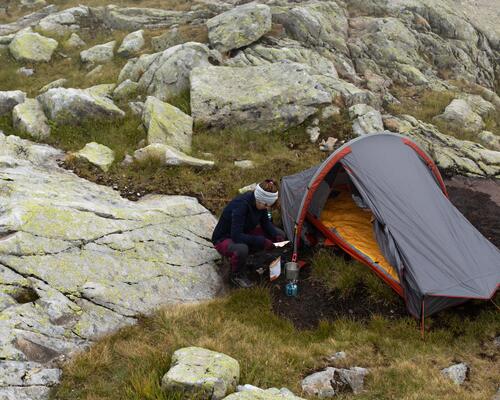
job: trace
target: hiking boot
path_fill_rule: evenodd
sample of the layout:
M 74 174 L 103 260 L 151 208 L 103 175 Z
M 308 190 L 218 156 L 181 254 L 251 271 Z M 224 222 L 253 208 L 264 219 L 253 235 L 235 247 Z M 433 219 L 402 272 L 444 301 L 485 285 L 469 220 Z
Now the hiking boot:
M 233 284 L 237 287 L 242 288 L 250 288 L 254 286 L 254 282 L 250 281 L 246 273 L 245 273 L 239 272 L 241 273 L 232 273 L 230 279 Z

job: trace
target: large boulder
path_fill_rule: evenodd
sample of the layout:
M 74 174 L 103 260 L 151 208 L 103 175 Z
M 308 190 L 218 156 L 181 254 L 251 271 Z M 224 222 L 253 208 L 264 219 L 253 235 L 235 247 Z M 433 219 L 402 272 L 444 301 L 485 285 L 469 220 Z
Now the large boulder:
M 384 126 L 380 112 L 369 106 L 365 104 L 357 104 L 350 107 L 349 110 L 349 115 L 352 120 L 352 126 L 353 132 L 356 136 L 360 136 L 368 134 L 379 133 L 384 130 Z
M 19 104 L 13 108 L 13 126 L 18 130 L 27 133 L 34 138 L 39 139 L 47 138 L 50 134 L 50 127 L 47 119 L 39 102 L 35 99 L 28 99 L 23 103 Z
M 36 27 L 37 31 L 45 34 L 59 37 L 63 37 L 72 33 L 80 30 L 80 21 L 90 16 L 90 9 L 86 6 L 80 5 L 80 6 L 69 8 L 56 13 L 52 13 L 41 20 Z
M 455 99 L 446 107 L 443 113 L 433 118 L 434 121 L 444 122 L 453 129 L 457 130 L 459 132 L 463 132 L 477 134 L 484 128 L 484 123 L 480 116 L 474 112 L 467 101 L 460 99 Z
M 256 132 L 268 132 L 285 129 L 300 124 L 308 117 L 316 113 L 321 106 L 330 103 L 332 98 L 314 78 L 307 72 L 305 67 L 300 64 L 292 63 L 278 63 L 262 66 L 241 68 L 223 67 L 205 67 L 195 68 L 191 75 L 191 107 L 195 125 L 208 129 L 235 129 Z
M 177 108 L 167 103 L 162 102 L 154 97 L 150 96 L 146 99 L 144 111 L 142 116 L 144 124 L 147 129 L 148 135 L 147 139 L 149 144 L 157 143 L 166 144 L 184 152 L 189 152 L 191 148 L 193 120 L 191 116 L 187 115 Z
M 57 160 L 65 154 L 49 146 L 35 144 L 17 137 L 0 135 L 0 162 L 2 173 L 0 200 L 2 207 L 0 230 L 0 299 L 1 312 L 0 345 L 0 398 L 15 399 L 46 399 L 50 386 L 57 381 L 59 372 L 49 363 L 82 350 L 98 338 L 123 326 L 136 322 L 136 316 L 149 313 L 164 304 L 201 301 L 215 297 L 222 288 L 222 282 L 217 272 L 215 262 L 219 257 L 208 239 L 217 221 L 196 199 L 182 196 L 149 195 L 134 203 L 122 198 L 116 190 L 89 182 L 58 166 Z M 15 361 L 20 364 L 5 364 Z
M 222 52 L 226 52 L 230 50 L 239 48 L 251 44 L 270 31 L 272 22 L 271 11 L 270 7 L 263 4 L 251 3 L 239 6 L 210 19 L 206 22 L 210 42 L 213 47 Z
M 0 116 L 10 113 L 17 104 L 23 103 L 26 99 L 26 93 L 19 90 L 13 91 L 0 91 Z
M 182 398 L 189 399 L 193 397 L 210 400 L 219 400 L 224 398 L 228 394 L 236 390 L 240 375 L 240 369 L 238 361 L 224 354 L 197 347 L 187 347 L 175 351 L 172 357 L 170 370 L 165 374 L 162 380 L 162 390 L 170 392 L 179 392 L 183 394 Z
M 209 60 L 212 56 L 212 52 L 205 45 L 193 42 L 183 44 L 172 47 L 162 52 L 144 55 L 138 58 L 130 60 L 124 67 L 120 73 L 119 78 L 119 82 L 129 79 L 139 83 L 139 89 L 163 101 L 166 101 L 189 90 L 189 76 L 192 69 L 201 66 L 210 66 Z
M 88 49 L 81 52 L 80 55 L 81 61 L 85 63 L 98 64 L 103 64 L 108 62 L 112 60 L 114 56 L 114 48 L 116 44 L 116 41 L 112 41 L 107 43 L 94 46 Z
M 45 112 L 49 119 L 58 122 L 56 123 L 75 125 L 85 121 L 94 120 L 115 120 L 124 117 L 125 113 L 116 106 L 110 99 L 96 95 L 86 90 L 69 88 L 57 88 L 49 90 L 45 93 L 38 96 L 37 98 L 43 106 Z
M 45 37 L 37 33 L 30 31 L 22 31 L 16 35 L 9 45 L 9 50 L 13 57 L 18 61 L 39 62 L 46 62 L 50 61 L 55 50 L 58 46 L 58 42 L 53 39 Z

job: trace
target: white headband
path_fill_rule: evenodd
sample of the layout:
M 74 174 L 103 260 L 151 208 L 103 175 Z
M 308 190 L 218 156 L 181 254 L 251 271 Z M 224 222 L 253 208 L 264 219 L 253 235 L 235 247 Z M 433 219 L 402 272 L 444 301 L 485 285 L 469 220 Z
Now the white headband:
M 277 201 L 278 197 L 278 192 L 272 193 L 274 192 L 268 192 L 263 189 L 260 185 L 257 185 L 254 191 L 255 196 L 256 200 L 266 205 L 267 206 L 271 206 Z

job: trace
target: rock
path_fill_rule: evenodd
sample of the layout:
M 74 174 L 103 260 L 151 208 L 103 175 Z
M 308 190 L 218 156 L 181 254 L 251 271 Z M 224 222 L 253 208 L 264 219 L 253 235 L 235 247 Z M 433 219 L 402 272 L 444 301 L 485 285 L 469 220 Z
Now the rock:
M 114 161 L 115 156 L 113 150 L 112 150 L 106 146 L 99 144 L 95 142 L 91 142 L 86 144 L 84 148 L 74 154 L 78 158 L 83 158 L 90 162 L 90 163 L 99 167 L 105 172 L 107 171 Z
M 309 396 L 315 396 L 321 398 L 330 398 L 344 391 L 348 388 L 355 394 L 359 394 L 363 391 L 364 379 L 368 373 L 367 369 L 359 367 L 353 367 L 349 369 L 340 369 L 329 367 L 323 371 L 317 372 L 305 378 L 302 382 L 302 389 L 305 394 Z
M 193 42 L 172 47 L 160 53 L 148 54 L 135 59 L 130 60 L 121 71 L 119 77 L 119 82 L 129 79 L 139 84 L 139 90 L 140 90 L 163 101 L 167 101 L 189 90 L 189 76 L 192 69 L 199 66 L 210 66 L 209 59 L 212 53 L 205 45 Z
M 19 74 L 28 77 L 32 76 L 35 72 L 34 69 L 23 67 L 22 67 L 17 70 L 18 75 Z
M 238 392 L 230 395 L 225 398 L 225 400 L 229 399 L 230 400 L 305 400 L 301 398 L 296 396 L 289 390 L 285 388 L 279 389 L 275 388 L 271 388 L 266 390 L 247 384 L 245 385 L 237 387 Z
M 486 118 L 495 115 L 496 109 L 494 105 L 479 95 L 464 94 L 459 96 L 459 98 L 467 102 L 471 109 L 482 118 Z
M 479 115 L 475 113 L 466 101 L 459 99 L 455 99 L 448 105 L 443 113 L 433 118 L 433 121 L 438 121 L 446 123 L 453 129 L 470 133 L 479 133 L 484 127 L 484 123 Z
M 207 19 L 215 15 L 213 11 L 199 7 L 198 9 L 189 11 L 179 11 L 149 8 L 131 7 L 119 7 L 115 5 L 109 5 L 102 8 L 94 8 L 93 10 L 97 17 L 106 27 L 117 30 L 127 31 L 129 32 L 141 29 L 150 29 L 169 28 L 176 25 L 184 25 Z
M 142 118 L 148 132 L 148 144 L 160 143 L 168 145 L 180 151 L 187 152 L 191 150 L 193 120 L 191 117 L 172 105 L 163 102 L 154 97 L 149 96 L 146 101 Z
M 162 34 L 163 35 L 156 36 L 151 39 L 151 43 L 152 47 L 155 52 L 161 52 L 169 48 L 186 42 L 182 37 L 179 31 L 178 27 L 175 26 L 170 30 Z
M 458 363 L 460 364 L 455 364 L 447 368 L 441 370 L 441 374 L 451 380 L 454 384 L 460 385 L 464 382 L 467 376 L 469 369 L 468 365 L 465 363 Z
M 279 130 L 283 130 L 301 123 L 308 117 L 316 113 L 321 105 L 331 102 L 331 96 L 307 73 L 302 65 L 294 63 L 278 63 L 263 66 L 238 68 L 228 67 L 204 67 L 195 68 L 191 75 L 191 109 L 195 125 L 207 129 L 235 129 L 256 132 L 269 132 Z
M 129 34 L 124 38 L 117 52 L 118 55 L 124 57 L 130 57 L 131 55 L 135 54 L 141 50 L 145 44 L 144 32 L 141 28 L 141 30 L 136 31 Z
M 238 192 L 241 194 L 246 192 L 255 190 L 257 183 L 253 183 L 253 184 L 248 185 L 239 189 Z
M 142 116 L 144 109 L 145 105 L 143 102 L 139 102 L 135 101 L 137 102 L 129 102 L 128 105 L 131 111 L 134 115 Z
M 333 116 L 341 114 L 340 113 L 340 108 L 332 105 L 331 105 L 322 109 L 320 115 L 320 119 L 322 120 L 326 120 L 333 117 Z
M 20 0 L 20 4 L 21 8 L 26 9 L 32 9 L 46 6 L 47 4 L 45 0 Z
M 328 137 L 326 140 L 322 140 L 319 147 L 321 151 L 330 152 L 334 151 L 336 143 L 337 143 L 338 139 L 332 137 Z
M 271 14 L 271 9 L 266 4 L 249 3 L 234 8 L 216 16 L 206 22 L 210 42 L 213 47 L 222 52 L 226 52 L 233 49 L 241 48 L 254 42 L 271 30 L 271 25 L 272 21 Z
M 56 383 L 59 373 L 51 364 L 87 348 L 90 342 L 119 328 L 136 322 L 136 316 L 151 313 L 162 305 L 207 300 L 215 297 L 224 286 L 215 266 L 219 256 L 208 239 L 217 222 L 216 218 L 192 197 L 151 195 L 134 202 L 122 198 L 117 191 L 81 178 L 57 165 L 57 160 L 65 154 L 49 146 L 37 144 L 16 137 L 0 134 L 0 156 L 3 181 L 0 202 L 3 208 L 0 227 L 0 297 L 13 290 L 28 289 L 36 294 L 30 303 L 7 302 L 1 313 L 0 336 L 0 380 L 9 379 L 9 384 L 0 383 L 0 398 L 15 399 L 48 399 L 49 385 Z M 4 363 L 18 361 L 11 373 L 5 374 Z M 35 386 L 18 386 L 20 378 L 22 383 Z
M 124 158 L 120 164 L 120 165 L 124 166 L 128 166 L 133 164 L 134 163 L 134 159 L 131 155 L 127 154 L 126 154 Z
M 67 47 L 73 49 L 74 49 L 87 46 L 86 45 L 86 44 L 76 33 L 72 33 L 68 40 L 64 43 L 65 47 Z
M 382 132 L 384 130 L 384 126 L 380 112 L 369 106 L 364 104 L 357 104 L 349 108 L 349 113 L 350 117 L 353 121 L 352 123 L 353 133 L 357 136 Z
M 47 138 L 50 134 L 50 128 L 48 124 L 48 121 L 39 102 L 35 99 L 27 99 L 26 101 L 15 106 L 13 110 L 13 125 L 16 130 L 30 134 L 33 138 L 40 139 Z
M 80 6 L 69 8 L 59 12 L 49 15 L 41 20 L 36 27 L 37 30 L 43 34 L 54 36 L 63 37 L 72 33 L 80 30 L 80 20 L 84 19 L 90 16 L 90 12 L 89 7 L 81 5 Z
M 64 87 L 68 81 L 66 78 L 61 78 L 49 83 L 41 88 L 39 91 L 39 93 L 44 93 L 49 90 L 55 88 Z
M 36 62 L 46 62 L 50 61 L 55 50 L 58 46 L 58 42 L 53 39 L 45 37 L 37 33 L 28 31 L 24 31 L 17 34 L 9 45 L 9 50 L 12 55 L 17 61 Z
M 255 168 L 255 165 L 253 161 L 249 160 L 242 160 L 238 161 L 235 161 L 234 164 L 237 167 L 243 169 L 251 169 Z
M 491 151 L 474 142 L 460 140 L 451 136 L 445 135 L 438 131 L 433 125 L 422 122 L 408 115 L 403 115 L 396 117 L 391 117 L 391 125 L 400 130 L 394 130 L 404 135 L 415 141 L 423 150 L 428 153 L 440 168 L 464 175 L 492 177 L 500 177 L 500 164 L 496 161 L 500 155 L 500 152 Z
M 335 368 L 329 367 L 326 370 L 314 373 L 308 376 L 302 380 L 301 385 L 303 393 L 307 396 L 314 396 L 320 398 L 332 398 L 336 394 L 331 382 L 332 382 L 335 372 Z
M 9 24 L 0 24 L 0 36 L 9 35 L 17 32 L 25 28 L 35 25 L 39 21 L 44 18 L 48 16 L 49 14 L 57 12 L 57 6 L 53 5 L 49 5 L 38 11 L 24 16 L 20 18 L 16 21 Z
M 10 113 L 15 106 L 22 103 L 26 100 L 26 93 L 19 90 L 13 91 L 0 91 L 0 116 Z
M 0 45 L 9 47 L 8 46 L 13 39 L 14 39 L 15 35 L 16 34 L 12 34 L 8 35 L 0 36 Z
M 90 80 L 94 80 L 99 77 L 103 69 L 103 67 L 102 65 L 98 65 L 90 71 L 84 76 Z
M 500 151 L 500 137 L 488 131 L 483 131 L 478 134 L 478 138 L 481 143 L 482 144 L 489 147 L 490 148 L 497 151 Z
M 80 55 L 81 60 L 83 63 L 98 64 L 103 64 L 108 62 L 112 60 L 114 56 L 114 48 L 116 44 L 116 41 L 112 41 L 107 43 L 94 46 L 88 49 L 81 52 Z
M 86 92 L 94 96 L 97 96 L 111 98 L 114 91 L 116 87 L 116 84 L 112 83 L 110 84 L 101 84 L 89 87 L 89 88 L 84 89 Z
M 125 113 L 121 110 L 110 100 L 104 97 L 95 95 L 85 90 L 79 89 L 54 88 L 56 89 L 51 89 L 37 97 L 49 119 L 57 123 L 73 125 L 86 121 L 93 120 L 115 120 L 124 117 Z
M 135 95 L 138 89 L 138 83 L 127 79 L 119 84 L 114 90 L 113 93 L 113 98 L 116 100 L 120 100 L 125 99 L 131 97 Z
M 229 393 L 235 390 L 239 380 L 240 374 L 240 369 L 238 361 L 224 354 L 197 347 L 187 347 L 175 351 L 173 355 L 170 369 L 164 376 L 162 380 L 162 389 L 169 392 L 176 391 L 183 393 L 183 398 L 190 399 L 192 395 L 200 395 L 204 398 L 215 400 L 223 399 Z
M 187 155 L 168 145 L 157 143 L 149 145 L 134 152 L 134 158 L 140 162 L 143 162 L 149 160 L 155 160 L 166 166 L 176 166 L 187 165 L 197 167 L 205 167 L 209 168 L 213 167 L 214 163 L 213 161 L 202 160 Z
M 339 352 L 337 352 L 329 356 L 327 359 L 330 362 L 334 362 L 338 360 L 345 359 L 347 358 L 347 356 L 345 352 L 341 351 Z

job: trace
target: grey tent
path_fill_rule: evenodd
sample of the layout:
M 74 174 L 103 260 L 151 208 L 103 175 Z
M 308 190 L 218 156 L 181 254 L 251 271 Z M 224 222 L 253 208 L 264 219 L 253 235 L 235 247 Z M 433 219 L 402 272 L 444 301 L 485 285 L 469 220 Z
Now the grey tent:
M 319 240 L 336 245 L 366 265 L 403 297 L 410 313 L 423 318 L 449 306 L 461 303 L 467 299 L 489 299 L 494 295 L 500 283 L 500 250 L 482 236 L 450 202 L 440 173 L 429 156 L 410 140 L 397 134 L 381 133 L 364 136 L 350 141 L 333 153 L 320 165 L 282 179 L 281 198 L 283 221 L 288 237 L 293 238 L 295 260 L 300 243 L 314 244 Z

